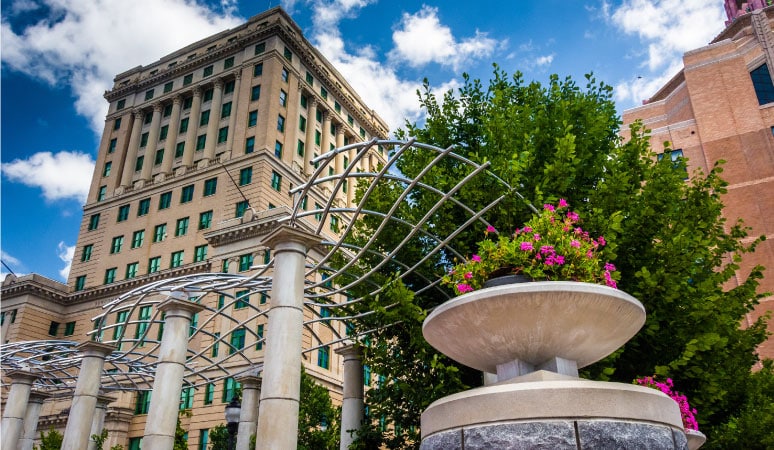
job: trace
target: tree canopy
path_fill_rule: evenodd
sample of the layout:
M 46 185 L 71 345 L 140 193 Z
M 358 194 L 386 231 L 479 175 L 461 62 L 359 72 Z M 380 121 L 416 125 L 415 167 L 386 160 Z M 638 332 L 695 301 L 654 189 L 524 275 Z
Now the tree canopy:
M 631 126 L 631 138 L 623 143 L 611 88 L 587 74 L 583 88 L 570 78 L 551 77 L 546 85 L 525 81 L 520 73 L 510 76 L 496 66 L 488 86 L 464 76 L 464 85 L 457 91 L 437 95 L 426 80 L 418 96 L 427 117 L 422 124 L 408 123 L 396 135 L 445 148 L 454 144 L 456 153 L 478 163 L 490 162 L 490 170 L 536 206 L 565 199 L 583 220 L 583 228 L 609 241 L 608 253 L 621 273 L 619 288 L 640 299 L 648 312 L 647 322 L 637 336 L 614 354 L 582 371 L 587 378 L 628 382 L 645 375 L 669 376 L 697 409 L 700 429 L 708 435 L 707 448 L 722 448 L 721 442 L 749 425 L 751 411 L 772 412 L 757 406 L 774 403 L 774 393 L 760 389 L 770 384 L 771 370 L 754 374 L 750 369 L 759 361 L 754 349 L 767 337 L 763 318 L 743 330 L 740 323 L 762 295 L 757 292 L 762 267 L 740 275 L 739 263 L 744 254 L 754 250 L 758 240 L 745 240 L 748 231 L 741 222 L 728 221 L 721 215 L 726 182 L 721 178 L 722 163 L 705 172 L 687 173 L 685 161 L 658 160 L 650 149 L 648 131 L 638 122 Z M 366 350 L 366 363 L 384 379 L 367 393 L 372 422 L 388 425 L 362 432 L 364 436 L 379 435 L 387 448 L 419 447 L 419 415 L 433 400 L 481 383 L 481 374 L 452 361 L 425 344 L 420 327 L 427 311 L 444 300 L 427 292 L 414 296 L 420 281 L 407 278 L 376 297 L 353 307 L 377 311 L 357 324 L 361 331 L 376 329 Z M 487 218 L 500 232 L 512 232 L 532 215 L 522 200 L 512 194 L 487 214 Z M 504 192 L 492 179 L 478 178 L 456 194 L 463 203 L 480 208 Z M 467 218 L 462 210 L 450 206 L 439 210 L 431 219 L 432 228 L 445 237 Z M 451 160 L 433 169 L 423 181 L 443 189 L 458 183 L 462 168 Z M 418 174 L 435 155 L 420 150 L 404 154 L 396 167 L 409 177 Z M 403 186 L 388 183 L 366 201 L 368 209 L 385 210 Z M 399 214 L 417 217 L 439 200 L 426 195 L 410 197 L 400 208 Z M 484 228 L 467 230 L 456 237 L 455 247 L 470 252 L 484 235 Z M 451 255 L 440 253 L 427 266 L 432 269 L 447 270 L 454 261 Z M 384 244 L 401 239 L 404 231 L 398 225 Z M 381 275 L 386 283 L 397 269 L 390 267 Z M 361 233 L 374 224 L 363 221 Z M 422 247 L 403 250 L 422 254 Z

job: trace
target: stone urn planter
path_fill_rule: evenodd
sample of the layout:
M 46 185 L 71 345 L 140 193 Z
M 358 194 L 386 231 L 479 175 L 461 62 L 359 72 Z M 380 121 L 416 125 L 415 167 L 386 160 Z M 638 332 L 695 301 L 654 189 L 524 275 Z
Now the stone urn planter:
M 604 358 L 632 338 L 645 322 L 645 310 L 639 301 L 622 291 L 601 285 L 573 282 L 545 282 L 541 281 L 490 287 L 464 294 L 437 307 L 423 323 L 423 336 L 432 346 L 461 364 L 496 375 L 496 381 L 488 385 L 442 398 L 430 405 L 421 416 L 422 450 L 510 448 L 581 449 L 610 448 L 687 449 L 687 443 L 678 404 L 662 392 L 638 385 L 590 381 L 578 378 L 578 369 Z
M 688 450 L 695 450 L 701 447 L 706 441 L 706 436 L 701 432 L 697 430 L 686 429 L 685 432 L 687 440 L 687 444 Z

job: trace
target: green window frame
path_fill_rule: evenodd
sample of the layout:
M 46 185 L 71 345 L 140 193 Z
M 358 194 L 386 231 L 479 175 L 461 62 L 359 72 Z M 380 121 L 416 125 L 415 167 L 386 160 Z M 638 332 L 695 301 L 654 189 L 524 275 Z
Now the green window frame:
M 149 213 L 150 205 L 150 198 L 146 198 L 141 200 L 138 202 L 138 208 L 137 215 L 138 217 L 146 215 Z
M 231 114 L 232 102 L 227 102 L 222 105 L 221 110 L 221 119 L 229 117 Z
M 81 275 L 76 278 L 74 289 L 76 291 L 80 291 L 85 289 L 86 277 L 86 275 Z
M 319 146 L 321 145 L 321 133 L 319 130 L 315 130 L 315 144 Z
M 245 146 L 245 154 L 253 153 L 254 149 L 255 143 L 255 138 L 253 137 L 249 137 L 246 139 Z
M 283 82 L 288 83 L 289 77 L 289 72 L 287 68 L 283 67 L 281 74 L 281 78 Z
M 215 385 L 214 383 L 209 383 L 205 386 L 204 401 L 204 405 L 208 405 L 212 404 L 214 399 Z
M 207 102 L 212 100 L 214 92 L 214 89 L 208 89 L 204 91 L 202 97 L 202 103 Z
M 207 197 L 215 194 L 217 190 L 217 177 L 216 177 L 205 180 L 204 185 L 204 192 L 203 196 Z
M 179 158 L 183 156 L 184 154 L 185 147 L 185 143 L 186 142 L 182 141 L 176 144 L 175 151 L 175 158 Z
M 120 129 L 121 125 L 121 118 L 119 117 L 120 118 L 116 118 L 114 122 L 113 129 L 115 131 Z
M 234 309 L 243 309 L 247 307 L 250 299 L 249 290 L 240 290 L 235 293 L 236 301 L 234 304 Z
M 165 239 L 166 235 L 166 231 L 167 225 L 165 222 L 164 224 L 160 224 L 155 226 L 154 229 L 154 234 L 153 241 L 154 243 L 159 242 L 161 242 Z
M 187 234 L 189 222 L 189 217 L 185 217 L 177 220 L 176 222 L 175 237 L 183 236 Z
M 196 246 L 194 250 L 195 252 L 194 258 L 194 262 L 198 262 L 203 261 L 206 259 L 207 253 L 207 244 L 203 244 L 205 245 Z
M 307 123 L 306 119 L 307 118 L 302 115 L 299 115 L 299 130 L 303 132 L 307 131 L 306 130 Z
M 137 262 L 133 262 L 126 265 L 125 279 L 131 279 L 136 277 L 138 273 L 139 269 L 139 263 Z
M 81 256 L 81 262 L 89 261 L 91 257 L 93 249 L 93 244 L 87 244 L 89 245 L 85 245 L 82 249 Z
M 221 336 L 220 332 L 215 332 L 213 335 L 213 343 L 211 349 L 211 357 L 217 357 L 219 352 L 220 336 Z M 219 306 L 219 309 L 223 307 Z
M 108 152 L 109 154 L 115 152 L 117 145 L 117 138 L 113 138 L 109 141 Z
M 262 42 L 256 45 L 255 44 L 254 55 L 258 55 L 264 52 L 265 50 L 265 46 L 266 46 L 265 42 Z
M 120 99 L 116 104 L 116 110 L 120 110 L 124 108 L 126 103 L 126 99 Z
M 150 326 L 150 322 L 152 309 L 152 305 L 148 305 L 140 307 L 138 317 L 138 322 L 135 329 L 135 333 L 134 337 L 138 342 L 138 344 L 141 348 L 144 344 L 145 336 Z
M 275 141 L 275 146 L 274 155 L 279 159 L 283 158 L 282 157 L 282 154 L 283 144 L 279 141 Z
M 132 242 L 131 247 L 132 249 L 141 247 L 142 246 L 144 242 L 144 237 L 145 231 L 144 229 L 142 230 L 138 230 L 134 232 L 133 231 Z
M 193 79 L 193 73 L 192 73 L 184 76 L 183 83 L 184 86 L 191 84 Z
M 305 143 L 301 140 L 299 139 L 297 142 L 297 155 L 303 157 L 305 153 Z
M 239 269 L 238 267 L 239 272 L 243 272 L 249 270 L 253 263 L 253 258 L 252 254 L 242 254 L 244 255 L 240 255 L 239 260 Z
M 208 124 L 209 123 L 210 115 L 210 110 L 206 110 L 206 111 L 201 112 L 199 126 L 203 126 Z
M 117 217 L 117 222 L 121 222 L 127 220 L 129 215 L 130 207 L 130 205 L 123 205 L 119 207 Z
M 308 71 L 306 73 L 306 82 L 313 86 L 314 84 L 314 78 L 312 74 Z
M 156 150 L 154 157 L 154 166 L 159 166 L 163 162 L 164 150 L 165 149 L 161 148 Z
M 113 162 L 109 161 L 104 164 L 102 173 L 102 177 L 107 177 L 110 175 L 112 167 L 112 163 Z
M 189 117 L 186 117 L 180 121 L 179 129 L 179 133 L 183 133 L 187 132 L 189 124 Z
M 249 205 L 248 201 L 244 200 L 244 201 L 237 202 L 235 208 L 235 217 L 239 218 L 243 216 L 247 209 L 248 209 Z
M 97 199 L 98 201 L 102 201 L 105 199 L 107 190 L 107 186 L 100 186 L 98 193 Z
M 227 58 L 224 61 L 224 70 L 233 67 L 235 58 L 232 56 Z
M 148 142 L 149 136 L 149 132 L 145 132 L 141 134 L 140 148 L 142 148 L 146 147 Z
M 120 252 L 122 248 L 123 244 L 124 236 L 122 235 L 120 236 L 116 236 L 112 238 L 111 246 L 110 250 L 110 254 L 115 254 Z
M 169 127 L 169 126 L 170 125 L 165 125 L 161 127 L 159 131 L 159 141 L 167 140 L 166 139 L 168 135 Z
M 135 168 L 135 172 L 137 172 L 141 171 L 144 163 L 144 155 L 141 155 L 136 158 Z
M 161 194 L 159 198 L 159 204 L 158 209 L 161 210 L 169 208 L 171 205 L 172 196 L 172 192 L 170 191 L 171 192 L 166 192 Z
M 318 349 L 318 353 L 317 364 L 320 368 L 329 369 L 330 361 L 330 350 L 329 346 L 323 346 Z
M 154 96 L 154 89 L 150 89 L 145 92 L 145 95 L 144 100 L 146 101 L 151 100 Z
M 148 273 L 154 273 L 159 271 L 160 270 L 161 262 L 161 256 L 157 256 L 155 257 L 149 258 L 148 267 Z
M 94 230 L 98 228 L 100 216 L 99 212 L 90 216 L 89 220 L 88 231 Z
M 179 267 L 183 264 L 184 256 L 184 252 L 185 251 L 182 250 L 171 253 L 171 257 L 170 264 L 170 268 L 174 268 Z
M 334 101 L 334 108 L 337 113 L 341 113 L 341 108 L 342 110 L 340 103 L 338 101 Z
M 166 83 L 163 88 L 163 92 L 166 93 L 170 92 L 173 88 L 174 83 L 175 82 L 171 81 L 167 83 Z
M 179 410 L 183 411 L 184 410 L 192 409 L 193 405 L 194 395 L 194 387 L 184 387 L 181 391 L 181 397 L 180 401 Z
M 138 391 L 135 406 L 135 415 L 140 415 L 148 413 L 150 404 L 151 396 L 152 391 L 147 390 L 145 391 Z
M 246 330 L 243 326 L 232 331 L 229 342 L 229 354 L 233 354 L 240 350 L 244 349 Z
M 253 73 L 253 77 L 257 77 L 262 75 L 263 71 L 263 63 L 258 63 L 254 65 Z
M 60 323 L 55 321 L 51 321 L 50 324 L 49 328 L 48 333 L 50 336 L 57 336 Z
M 285 127 L 285 117 L 281 116 L 283 115 L 278 115 L 277 122 L 277 130 L 283 133 L 284 133 Z
M 224 96 L 233 92 L 235 87 L 235 81 L 233 80 L 229 80 L 231 81 L 226 82 L 224 86 Z
M 240 170 L 239 181 L 239 185 L 242 186 L 250 184 L 252 181 L 252 167 L 245 167 L 247 168 L 243 168 Z
M 258 324 L 256 329 L 257 341 L 255 349 L 258 350 L 262 350 L 264 342 L 263 343 L 265 325 L 263 324 Z
M 63 336 L 71 336 L 75 334 L 75 328 L 76 322 L 74 322 L 76 321 L 66 322 Z
M 109 284 L 114 282 L 115 281 L 117 268 L 113 267 L 115 268 L 112 268 L 106 269 L 104 279 L 104 283 L 102 284 Z
M 260 98 L 261 89 L 261 85 L 260 84 L 258 85 L 252 86 L 251 91 L 250 101 L 258 101 Z
M 203 78 L 211 76 L 213 73 L 214 69 L 213 65 L 209 65 L 203 69 Z
M 241 387 L 241 383 L 237 382 L 233 377 L 229 377 L 224 380 L 224 386 L 222 398 L 222 402 L 226 403 L 230 402 L 237 391 Z
M 322 97 L 322 98 L 327 100 L 328 96 L 328 92 L 322 85 L 320 88 L 320 94 Z
M 248 120 L 247 124 L 249 128 L 250 127 L 256 126 L 257 122 L 258 114 L 258 110 L 253 110 L 248 113 Z
M 212 220 L 213 211 L 211 210 L 200 213 L 198 225 L 198 229 L 201 230 L 210 228 Z
M 275 171 L 272 171 L 271 187 L 275 190 L 277 191 L 281 191 L 282 177 L 282 176 Z
M 202 134 L 197 137 L 196 147 L 196 151 L 200 151 L 204 149 L 206 145 L 206 134 Z
M 288 47 L 284 47 L 284 51 L 283 54 L 285 58 L 289 61 L 292 61 L 292 53 Z
M 221 127 L 218 131 L 217 144 L 225 143 L 227 141 L 229 128 L 228 126 L 224 126 L 226 127 Z
M 181 195 L 180 204 L 189 202 L 193 200 L 194 190 L 194 185 L 192 184 L 186 186 L 182 188 L 181 193 Z

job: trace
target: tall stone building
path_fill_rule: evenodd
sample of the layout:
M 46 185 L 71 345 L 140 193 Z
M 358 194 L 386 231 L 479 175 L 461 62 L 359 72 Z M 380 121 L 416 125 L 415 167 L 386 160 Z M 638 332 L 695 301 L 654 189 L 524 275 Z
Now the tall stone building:
M 686 157 L 689 171 L 699 168 L 706 173 L 720 160 L 725 160 L 723 178 L 729 182 L 728 193 L 723 197 L 725 218 L 732 224 L 740 217 L 752 230 L 748 242 L 763 234 L 767 239 L 758 246 L 754 254 L 746 255 L 734 283 L 746 276 L 753 266 L 760 264 L 767 268 L 759 290 L 763 292 L 774 292 L 774 204 L 774 67 L 774 35 L 772 31 L 774 7 L 762 7 L 762 2 L 745 2 L 744 7 L 735 8 L 739 1 L 727 0 L 728 26 L 708 45 L 685 53 L 683 69 L 641 106 L 625 111 L 623 115 L 623 129 L 628 131 L 628 125 L 639 118 L 652 132 L 651 142 L 653 150 L 672 159 Z M 768 296 L 748 318 L 748 324 L 774 307 L 774 297 Z M 770 339 L 760 346 L 760 354 L 774 358 L 774 340 Z M 774 321 L 769 321 L 769 331 L 774 332 Z M 669 144 L 669 151 L 665 152 L 665 143 Z
M 300 29 L 282 9 L 275 8 L 251 18 L 247 23 L 196 42 L 145 66 L 139 66 L 117 75 L 112 89 L 105 94 L 109 107 L 67 285 L 34 274 L 22 277 L 8 276 L 2 286 L 2 342 L 50 339 L 85 341 L 103 304 L 132 289 L 159 280 L 188 274 L 211 272 L 252 273 L 251 266 L 270 260 L 269 250 L 257 244 L 256 237 L 269 233 L 294 202 L 288 191 L 306 181 L 313 170 L 312 159 L 332 149 L 360 141 L 388 137 L 387 124 L 365 104 L 340 73 L 304 37 Z M 129 449 L 139 448 L 147 404 L 141 393 L 126 392 L 109 405 L 105 427 L 110 431 L 109 445 L 120 444 Z M 215 385 L 215 394 L 198 390 L 185 400 L 195 413 L 182 424 L 189 430 L 189 448 L 206 446 L 206 429 L 223 422 L 223 406 L 231 386 Z M 340 396 L 341 357 L 333 352 L 322 356 L 316 351 L 306 358 L 307 372 L 329 387 L 334 397 Z M 61 400 L 44 403 L 38 431 L 64 427 L 68 403 Z M 385 161 L 382 149 L 376 147 L 358 163 L 357 170 L 371 171 Z M 331 192 L 322 187 L 300 201 L 303 209 L 327 202 Z M 330 216 L 324 230 L 335 236 L 346 217 Z M 355 155 L 342 153 L 330 170 L 342 173 Z M 339 207 L 353 203 L 352 185 L 334 201 Z M 254 358 L 261 360 L 262 351 L 256 348 Z

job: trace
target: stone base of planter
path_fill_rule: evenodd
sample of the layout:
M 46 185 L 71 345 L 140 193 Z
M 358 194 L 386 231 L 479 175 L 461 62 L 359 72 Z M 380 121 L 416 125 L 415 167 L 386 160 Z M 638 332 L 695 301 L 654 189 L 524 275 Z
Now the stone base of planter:
M 653 389 L 627 384 L 564 379 L 555 380 L 498 384 L 475 389 L 443 398 L 431 404 L 422 416 L 422 450 L 477 449 L 491 448 L 506 449 L 586 449 L 615 448 L 688 449 L 678 405 L 666 395 Z

